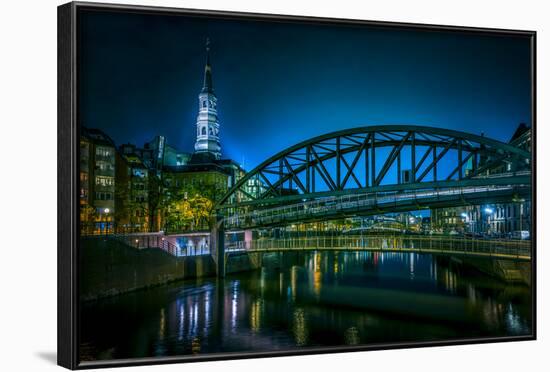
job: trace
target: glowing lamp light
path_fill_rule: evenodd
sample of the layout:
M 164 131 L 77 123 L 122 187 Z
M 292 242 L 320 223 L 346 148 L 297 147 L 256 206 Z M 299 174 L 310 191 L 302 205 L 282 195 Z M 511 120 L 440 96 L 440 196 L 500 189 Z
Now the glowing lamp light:
M 138 243 L 139 241 L 139 239 L 136 239 L 135 242 Z
M 491 208 L 485 208 L 484 211 L 489 214 L 493 213 L 493 209 Z
M 107 215 L 110 211 L 110 209 L 109 208 L 105 208 L 104 211 Z
M 469 216 L 465 213 L 461 213 L 461 215 L 463 218 L 467 218 Z

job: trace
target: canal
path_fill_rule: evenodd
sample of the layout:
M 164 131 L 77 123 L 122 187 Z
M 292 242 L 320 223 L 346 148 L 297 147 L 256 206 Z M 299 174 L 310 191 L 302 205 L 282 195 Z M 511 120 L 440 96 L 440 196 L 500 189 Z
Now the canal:
M 156 356 L 195 355 L 209 353 L 284 350 L 317 346 L 330 346 L 441 340 L 455 340 L 465 338 L 531 334 L 531 291 L 529 286 L 506 284 L 476 271 L 455 260 L 426 254 L 363 252 L 310 252 L 306 253 L 267 253 L 261 270 L 231 275 L 224 279 L 210 278 L 184 281 L 96 301 L 86 302 L 81 306 L 80 355 L 82 361 Z

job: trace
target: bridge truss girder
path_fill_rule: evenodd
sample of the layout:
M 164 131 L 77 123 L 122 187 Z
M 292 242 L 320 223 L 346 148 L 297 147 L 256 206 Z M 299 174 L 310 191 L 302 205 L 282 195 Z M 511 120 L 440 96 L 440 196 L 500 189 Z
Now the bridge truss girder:
M 510 145 L 484 137 L 457 131 L 438 128 L 413 126 L 372 126 L 334 132 L 305 141 L 289 148 L 268 159 L 242 178 L 217 204 L 216 209 L 222 209 L 247 206 L 259 206 L 308 198 L 320 194 L 327 195 L 385 188 L 396 190 L 402 187 L 424 187 L 429 184 L 463 184 L 499 171 L 516 172 L 530 169 L 530 153 Z M 403 170 L 407 171 L 408 180 L 404 180 Z

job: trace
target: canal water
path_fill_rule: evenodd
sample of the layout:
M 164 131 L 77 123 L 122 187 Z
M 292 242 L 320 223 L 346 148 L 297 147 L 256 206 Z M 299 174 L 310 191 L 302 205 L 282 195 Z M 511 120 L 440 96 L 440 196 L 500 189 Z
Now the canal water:
M 437 258 L 432 255 L 367 252 L 312 252 L 306 253 L 267 253 L 261 270 L 231 275 L 223 280 L 212 278 L 186 281 L 83 304 L 81 308 L 80 353 L 81 361 L 179 355 L 197 355 L 210 353 L 285 350 L 318 346 L 362 345 L 386 343 L 439 340 L 454 340 L 466 338 L 523 335 L 531 333 L 531 292 L 529 287 L 503 283 L 447 258 Z

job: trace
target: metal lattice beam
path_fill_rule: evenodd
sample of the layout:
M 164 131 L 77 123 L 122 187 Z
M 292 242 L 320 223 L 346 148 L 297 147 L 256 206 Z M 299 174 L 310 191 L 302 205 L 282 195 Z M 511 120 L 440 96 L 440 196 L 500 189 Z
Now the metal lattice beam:
M 531 154 L 527 151 L 493 139 L 459 131 L 430 127 L 393 125 L 354 128 L 326 134 L 297 144 L 269 158 L 241 179 L 237 183 L 220 201 L 216 207 L 223 208 L 235 203 L 267 200 L 317 193 L 322 189 L 331 192 L 378 187 L 383 182 L 392 182 L 385 179 L 388 174 L 397 170 L 396 185 L 403 183 L 402 170 L 404 162 L 410 165 L 410 179 L 406 182 L 425 183 L 426 176 L 431 173 L 432 182 L 459 180 L 475 177 L 503 164 L 513 163 L 513 169 L 528 168 Z M 262 185 L 255 190 L 259 193 L 254 195 L 247 191 L 247 183 L 251 179 Z M 380 153 L 384 147 L 389 149 L 389 154 Z M 472 171 L 464 175 L 464 167 L 468 167 Z M 449 174 L 443 174 L 446 169 L 452 170 Z M 238 194 L 245 199 L 233 198 Z M 445 166 L 437 165 L 446 160 Z M 451 152 L 456 154 L 450 161 Z M 364 184 L 360 179 L 364 174 Z M 425 164 L 429 157 L 431 162 Z

